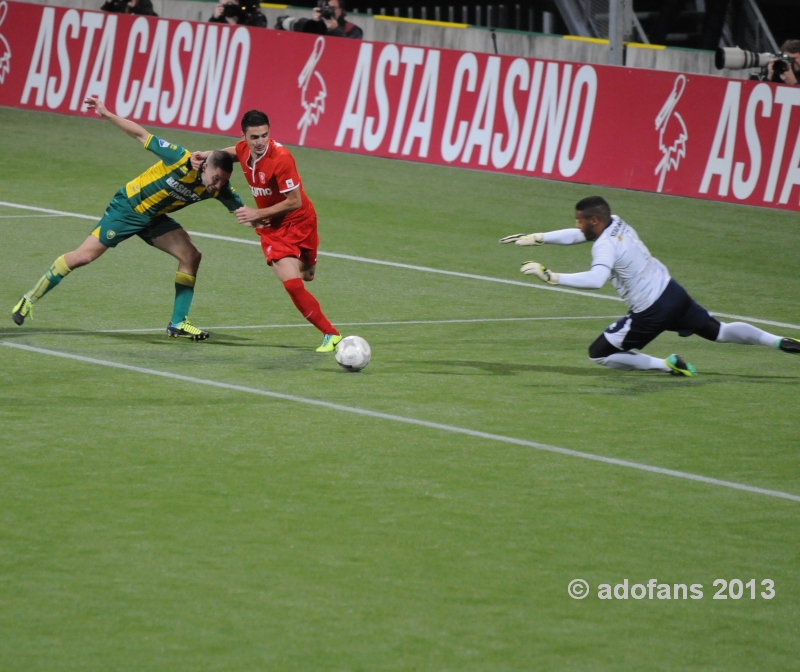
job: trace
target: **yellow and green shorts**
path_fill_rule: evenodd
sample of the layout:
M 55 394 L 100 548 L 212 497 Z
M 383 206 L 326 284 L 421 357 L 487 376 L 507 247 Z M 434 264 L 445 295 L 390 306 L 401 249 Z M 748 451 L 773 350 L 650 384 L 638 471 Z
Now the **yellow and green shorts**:
M 166 215 L 160 215 L 153 217 L 137 213 L 130 205 L 123 190 L 119 191 L 108 206 L 103 216 L 92 233 L 105 247 L 115 247 L 121 242 L 135 235 L 140 236 L 148 245 L 153 245 L 152 240 L 166 233 L 182 228 L 178 222 Z

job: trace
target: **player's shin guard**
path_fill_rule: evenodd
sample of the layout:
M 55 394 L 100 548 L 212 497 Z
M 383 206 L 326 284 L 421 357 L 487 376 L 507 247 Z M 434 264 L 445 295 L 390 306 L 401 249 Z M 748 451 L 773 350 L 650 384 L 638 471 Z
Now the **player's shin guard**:
M 175 299 L 173 313 L 171 321 L 174 324 L 178 324 L 184 321 L 188 316 L 194 293 L 194 288 L 196 281 L 196 277 L 179 271 L 175 277 Z
M 62 279 L 72 271 L 66 263 L 64 255 L 58 257 L 48 271 L 42 276 L 36 284 L 25 296 L 33 303 L 34 303 L 52 289 L 59 284 Z
M 670 369 L 663 360 L 641 353 L 630 351 L 627 352 L 621 352 L 598 358 L 590 358 L 593 362 L 609 368 L 623 370 L 655 370 L 669 373 Z
M 304 317 L 324 334 L 339 334 L 338 330 L 331 324 L 322 312 L 319 304 L 315 297 L 305 288 L 302 278 L 295 278 L 285 281 L 283 284 L 296 307 Z

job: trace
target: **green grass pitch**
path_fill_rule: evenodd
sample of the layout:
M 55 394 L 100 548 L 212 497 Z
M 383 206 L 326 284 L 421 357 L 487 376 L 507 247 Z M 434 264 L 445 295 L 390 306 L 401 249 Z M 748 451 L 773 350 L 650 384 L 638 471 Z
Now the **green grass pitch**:
M 134 238 L 73 274 L 35 306 L 34 320 L 17 329 L 9 317 L 12 306 L 60 254 L 75 248 L 94 226 L 90 221 L 0 205 L 0 294 L 4 312 L 0 341 L 0 671 L 494 671 L 796 670 L 800 656 L 800 502 L 501 441 L 507 437 L 800 496 L 799 359 L 767 348 L 719 345 L 666 333 L 645 350 L 661 357 L 679 351 L 701 371 L 697 379 L 607 370 L 588 362 L 586 348 L 624 307 L 617 301 L 543 289 L 517 272 L 521 262 L 532 258 L 564 273 L 588 269 L 590 246 L 529 248 L 497 245 L 501 235 L 573 226 L 573 203 L 592 193 L 603 194 L 696 299 L 712 311 L 787 324 L 762 327 L 784 336 L 800 335 L 800 220 L 792 213 L 292 148 L 308 193 L 318 209 L 322 252 L 528 283 L 529 287 L 322 255 L 312 289 L 331 321 L 371 342 L 374 361 L 359 375 L 341 371 L 331 356 L 314 353 L 321 336 L 303 321 L 255 246 L 197 236 L 203 257 L 191 319 L 214 332 L 208 343 L 175 342 L 162 333 L 171 313 L 175 261 Z M 152 156 L 105 121 L 0 109 L 0 201 L 99 217 L 117 189 L 153 162 Z M 702 600 L 600 600 L 598 585 L 628 583 L 703 584 Z M 177 217 L 189 231 L 256 240 L 213 201 L 182 210 Z M 715 600 L 715 579 L 756 581 L 756 598 Z M 158 133 L 193 150 L 225 146 L 231 139 L 163 130 Z M 349 412 L 334 405 L 469 430 L 472 434 Z M 577 577 L 591 585 L 587 599 L 572 600 L 566 588 Z M 251 200 L 240 172 L 232 180 L 247 203 Z M 774 581 L 774 599 L 761 598 L 765 578 Z M 133 367 L 122 370 L 76 357 Z M 62 353 L 59 357 L 6 344 Z

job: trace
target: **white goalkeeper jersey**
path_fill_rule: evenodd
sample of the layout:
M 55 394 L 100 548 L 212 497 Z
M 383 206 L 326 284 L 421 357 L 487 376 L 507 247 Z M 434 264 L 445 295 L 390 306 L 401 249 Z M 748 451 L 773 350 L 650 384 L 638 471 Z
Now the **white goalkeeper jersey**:
M 648 308 L 660 297 L 670 280 L 670 276 L 666 267 L 651 255 L 634 230 L 614 214 L 609 225 L 592 245 L 593 264 L 590 270 L 582 273 L 559 273 L 559 285 L 577 288 L 600 289 L 610 278 L 616 290 L 632 312 L 640 312 Z M 577 228 L 553 231 L 543 234 L 543 241 L 548 244 L 571 245 L 587 242 L 583 233 Z
M 610 224 L 593 244 L 592 253 L 593 260 L 592 267 L 603 266 L 611 270 L 611 283 L 632 312 L 640 312 L 648 308 L 660 297 L 670 280 L 670 274 L 665 265 L 652 256 L 633 228 L 614 214 Z

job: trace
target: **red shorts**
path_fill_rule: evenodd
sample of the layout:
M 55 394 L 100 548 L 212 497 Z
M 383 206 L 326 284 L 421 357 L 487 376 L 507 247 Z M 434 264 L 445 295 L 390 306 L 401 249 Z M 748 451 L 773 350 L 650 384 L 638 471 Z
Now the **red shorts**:
M 310 266 L 316 265 L 319 240 L 317 230 L 317 221 L 315 217 L 293 222 L 285 223 L 278 228 L 264 227 L 257 230 L 261 238 L 261 246 L 268 265 L 285 257 L 292 257 L 297 258 L 303 263 Z

